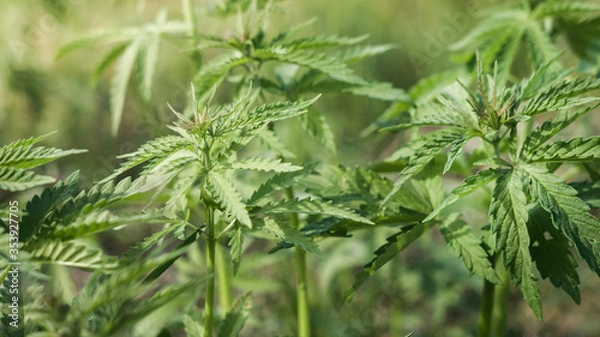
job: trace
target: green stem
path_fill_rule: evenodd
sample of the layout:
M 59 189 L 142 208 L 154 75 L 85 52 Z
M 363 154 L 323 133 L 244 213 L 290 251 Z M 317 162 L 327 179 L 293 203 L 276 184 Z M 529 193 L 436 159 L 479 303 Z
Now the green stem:
M 492 315 L 494 307 L 494 299 L 495 285 L 491 282 L 486 279 L 485 278 L 483 287 L 480 312 L 479 320 L 478 337 L 489 337 L 490 335 L 492 324 Z M 496 261 L 496 256 L 492 256 L 491 259 L 492 267 L 495 267 Z
M 199 50 L 197 49 L 199 41 L 197 31 L 197 25 L 194 7 L 193 0 L 182 0 L 182 8 L 185 21 L 188 23 L 189 30 L 188 32 L 190 40 L 190 45 L 193 50 L 192 56 L 196 71 L 200 70 L 202 62 L 202 58 Z
M 298 314 L 297 312 L 298 324 L 298 337 L 310 337 L 310 321 L 309 308 L 308 293 L 306 269 L 306 252 L 300 247 L 296 247 L 295 250 L 296 259 L 297 293 L 297 306 Z
M 310 318 L 309 309 L 308 286 L 307 278 L 306 253 L 301 247 L 296 247 L 295 250 L 296 272 L 297 284 L 296 292 L 297 302 L 298 337 L 310 337 Z M 299 221 L 297 213 L 291 213 L 290 220 L 291 225 L 295 228 L 299 228 Z M 289 186 L 286 190 L 286 195 L 288 199 L 294 199 L 294 190 Z
M 220 303 L 222 307 L 224 312 L 228 312 L 232 304 L 232 300 L 231 271 L 229 267 L 228 260 L 225 253 L 225 248 L 222 244 L 216 243 L 216 261 L 218 276 L 218 287 Z
M 492 319 L 492 336 L 497 337 L 501 337 L 505 336 L 507 319 L 507 312 L 508 302 L 510 290 L 510 285 L 509 274 L 502 266 L 498 272 L 500 276 L 503 285 L 498 285 L 495 290 L 494 303 L 494 309 Z
M 214 209 L 210 206 L 206 205 L 205 212 L 205 218 L 207 226 L 206 244 L 207 270 L 208 274 L 211 275 L 215 273 L 215 244 L 216 246 L 214 223 Z M 206 291 L 205 308 L 204 333 L 205 337 L 212 337 L 213 335 L 214 310 L 215 288 L 215 277 L 209 277 L 207 281 Z

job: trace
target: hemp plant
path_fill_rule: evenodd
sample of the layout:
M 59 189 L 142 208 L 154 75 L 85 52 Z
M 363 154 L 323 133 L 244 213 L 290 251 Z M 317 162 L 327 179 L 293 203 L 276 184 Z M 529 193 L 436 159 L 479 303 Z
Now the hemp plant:
M 598 192 L 597 173 L 590 171 L 590 182 L 567 183 L 558 169 L 564 164 L 592 163 L 600 161 L 600 136 L 578 137 L 565 140 L 555 138 L 572 123 L 597 107 L 598 96 L 586 95 L 600 88 L 600 82 L 593 78 L 577 78 L 567 71 L 556 71 L 552 63 L 547 64 L 528 78 L 512 86 L 498 85 L 494 76 L 484 74 L 480 62 L 476 92 L 459 83 L 446 89 L 434 99 L 403 114 L 396 125 L 385 127 L 387 132 L 434 126 L 438 128 L 402 146 L 390 160 L 402 167 L 392 192 L 383 200 L 381 208 L 414 176 L 440 156 L 446 159 L 438 174 L 445 174 L 454 168 L 466 176 L 462 185 L 457 187 L 445 198 L 435 197 L 435 209 L 421 222 L 404 228 L 376 252 L 376 256 L 357 277 L 355 284 L 347 294 L 347 300 L 364 280 L 433 226 L 437 226 L 448 244 L 463 261 L 468 271 L 484 278 L 479 336 L 489 336 L 492 325 L 496 336 L 504 335 L 504 320 L 506 316 L 506 295 L 494 298 L 494 288 L 512 285 L 519 287 L 525 299 L 537 317 L 542 320 L 542 307 L 535 268 L 542 278 L 549 278 L 553 285 L 565 291 L 576 303 L 580 303 L 579 278 L 575 269 L 577 265 L 568 247 L 574 245 L 591 270 L 600 275 L 600 220 L 590 212 L 590 208 L 599 206 L 592 195 Z M 460 209 L 450 213 L 445 212 L 457 201 L 474 193 L 486 196 L 489 222 L 473 223 L 463 219 Z M 455 162 L 465 151 L 465 146 L 474 139 L 479 139 L 477 150 L 469 150 L 467 161 Z M 545 117 L 544 123 L 533 129 L 535 117 Z

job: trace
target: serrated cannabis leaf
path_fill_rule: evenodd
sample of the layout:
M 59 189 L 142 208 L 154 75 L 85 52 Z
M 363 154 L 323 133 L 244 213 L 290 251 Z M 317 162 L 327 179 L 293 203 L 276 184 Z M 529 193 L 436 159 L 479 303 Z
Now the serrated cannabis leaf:
M 529 163 L 542 162 L 560 162 L 579 161 L 590 162 L 600 160 L 600 137 L 592 137 L 584 139 L 579 137 L 564 141 L 558 141 L 554 143 L 546 145 L 543 145 L 532 151 L 532 153 L 524 160 Z
M 288 223 L 277 221 L 269 218 L 265 218 L 261 220 L 255 220 L 255 225 L 262 230 L 272 235 L 293 245 L 298 246 L 305 250 L 314 254 L 319 257 L 323 257 L 323 254 L 316 243 L 309 237 L 308 237 L 303 233 L 292 227 Z
M 533 270 L 533 264 L 529 249 L 530 241 L 527 226 L 528 216 L 527 203 L 522 180 L 522 173 L 518 171 L 510 171 L 499 177 L 493 192 L 490 214 L 492 218 L 492 230 L 495 236 L 496 250 L 502 253 L 504 264 L 507 269 L 514 284 L 519 286 L 526 300 L 538 318 L 542 320 L 542 308 L 539 289 Z
M 377 270 L 389 262 L 404 249 L 431 228 L 431 224 L 416 224 L 414 225 L 406 226 L 399 232 L 387 238 L 387 243 L 375 251 L 376 257 L 366 265 L 364 269 L 356 275 L 355 280 L 351 288 L 344 293 L 344 302 L 348 303 L 351 301 L 359 287 Z
M 523 165 L 523 170 L 527 175 L 532 185 L 530 191 L 531 195 L 540 205 L 545 210 L 550 214 L 554 226 L 563 231 L 568 238 L 575 244 L 580 255 L 587 263 L 592 271 L 600 275 L 600 233 L 597 228 L 600 228 L 600 220 L 596 217 L 589 213 L 589 207 L 585 202 L 576 197 L 577 191 L 565 183 L 558 177 L 539 167 Z
M 530 249 L 532 257 L 535 262 L 542 278 L 549 278 L 553 285 L 557 288 L 562 288 L 579 305 L 581 298 L 579 287 L 580 280 L 576 270 L 578 265 L 570 250 L 570 245 L 569 241 L 560 230 L 556 228 L 551 224 L 551 220 L 548 213 L 539 207 L 530 208 L 530 213 L 528 226 L 531 239 L 533 243 Z
M 460 213 L 455 213 L 450 215 L 443 221 L 439 225 L 440 230 L 445 239 L 448 244 L 463 261 L 468 271 L 488 280 L 493 283 L 500 285 L 501 281 L 496 273 L 489 259 L 487 252 L 483 249 L 481 240 L 473 235 L 468 224 L 459 218 Z
M 49 264 L 55 264 L 89 270 L 102 269 L 110 269 L 116 267 L 118 261 L 113 257 L 108 257 L 103 254 L 101 249 L 88 247 L 85 245 L 73 242 L 67 242 L 56 240 L 55 241 L 45 240 L 42 245 L 30 248 L 31 257 L 32 261 Z
M 482 187 L 501 176 L 502 171 L 495 169 L 488 169 L 486 170 L 482 170 L 473 175 L 468 177 L 464 180 L 464 184 L 452 190 L 451 194 L 443 200 L 441 204 L 428 215 L 423 221 L 424 222 L 430 221 L 438 215 L 441 211 L 455 202 L 460 198 L 472 193 Z
M 249 316 L 251 307 L 251 299 L 250 294 L 251 293 L 247 292 L 236 300 L 230 310 L 226 315 L 217 334 L 217 337 L 237 337 L 242 329 L 246 321 Z
M 240 194 L 233 184 L 231 180 L 221 173 L 213 170 L 209 175 L 207 180 L 209 189 L 211 190 L 215 199 L 228 214 L 230 214 L 242 224 L 250 228 L 252 227 L 252 223 L 245 205 Z
M 350 220 L 361 223 L 370 224 L 374 223 L 370 220 L 361 216 L 353 211 L 341 205 L 337 205 L 330 202 L 317 199 L 306 198 L 304 199 L 297 199 L 285 200 L 278 203 L 265 205 L 258 210 L 262 213 L 270 214 L 289 213 L 299 213 L 319 215 L 327 215 Z

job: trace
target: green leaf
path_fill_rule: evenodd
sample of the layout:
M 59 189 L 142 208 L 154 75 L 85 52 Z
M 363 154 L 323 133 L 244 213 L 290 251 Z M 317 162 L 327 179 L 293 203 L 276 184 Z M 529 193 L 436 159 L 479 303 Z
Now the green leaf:
M 286 119 L 303 114 L 307 111 L 308 107 L 314 103 L 320 96 L 314 97 L 316 98 L 301 102 L 283 102 L 269 103 L 250 110 L 243 109 L 240 111 L 232 111 L 227 117 L 220 120 L 219 124 L 215 126 L 215 134 L 219 135 L 233 131 L 248 128 L 256 129 L 265 126 L 270 123 L 280 120 Z
M 568 184 L 577 191 L 577 197 L 584 201 L 589 207 L 594 208 L 600 208 L 600 181 L 593 182 L 585 182 Z
M 232 260 L 233 268 L 233 276 L 237 275 L 241 262 L 242 255 L 243 249 L 243 231 L 242 227 L 238 226 L 232 231 L 231 238 L 229 241 L 229 246 L 231 247 L 230 252 Z
M 79 178 L 79 171 L 76 171 L 64 180 L 56 183 L 53 187 L 47 188 L 39 196 L 35 196 L 26 204 L 20 227 L 19 240 L 22 242 L 27 242 L 33 237 L 46 220 L 59 205 L 70 197 L 75 191 L 77 187 L 77 182 Z
M 255 51 L 255 57 L 265 61 L 270 60 L 278 60 L 284 62 L 295 64 L 317 70 L 328 75 L 333 78 L 342 82 L 365 85 L 367 82 L 356 74 L 342 62 L 338 58 L 323 54 L 318 54 L 306 51 L 298 50 L 288 50 L 284 48 L 277 48 L 273 49 L 261 49 Z
M 306 198 L 304 199 L 294 199 L 284 200 L 274 204 L 269 204 L 259 209 L 261 213 L 271 214 L 292 213 L 299 213 L 315 215 L 327 215 L 350 220 L 361 223 L 369 224 L 373 224 L 372 221 L 359 215 L 352 210 L 340 205 L 332 204 L 334 203 L 316 199 Z
M 522 93 L 525 97 L 521 99 L 525 104 L 521 110 L 524 115 L 532 116 L 549 111 L 557 111 L 572 108 L 597 101 L 598 97 L 580 97 L 581 95 L 600 88 L 600 81 L 593 78 L 583 78 L 565 79 L 566 74 L 558 74 L 549 70 L 544 70 L 538 81 L 542 81 L 540 89 L 535 87 L 538 85 L 533 84 L 533 88 L 525 88 Z M 552 79 L 546 77 L 554 75 Z M 533 95 L 529 99 L 527 95 Z
M 469 176 L 464 180 L 464 184 L 452 190 L 451 194 L 423 220 L 425 222 L 429 221 L 436 217 L 441 211 L 461 198 L 475 191 L 501 176 L 503 171 L 496 169 L 487 169 L 479 171 L 474 175 Z
M 20 169 L 14 169 L 7 167 L 0 167 L 0 190 L 5 190 L 13 192 L 16 191 L 22 191 L 34 187 L 51 183 L 55 181 L 53 177 L 41 175 L 38 175 L 33 172 Z
M 329 150 L 333 153 L 336 153 L 337 151 L 334 132 L 323 114 L 310 108 L 308 112 L 300 116 L 301 125 L 310 135 L 314 137 L 320 142 Z
M 230 164 L 230 168 L 234 169 L 249 170 L 255 170 L 267 172 L 292 172 L 302 170 L 302 167 L 294 165 L 290 163 L 286 163 L 279 159 L 275 160 L 271 160 L 259 157 L 254 157 L 252 158 L 244 159 L 237 161 Z
M 440 230 L 445 240 L 448 244 L 463 261 L 468 271 L 482 277 L 495 284 L 500 284 L 501 280 L 496 273 L 490 261 L 490 257 L 482 246 L 482 242 L 476 237 L 472 233 L 468 224 L 459 218 L 460 213 L 455 213 L 450 215 L 443 221 L 439 224 Z
M 570 250 L 570 244 L 568 240 L 561 231 L 552 226 L 549 214 L 539 207 L 535 207 L 530 210 L 529 225 L 528 227 L 532 242 L 530 251 L 542 278 L 549 278 L 553 285 L 557 288 L 562 288 L 578 304 L 580 304 L 579 277 L 576 270 L 578 265 Z
M 217 337 L 237 337 L 242 329 L 250 313 L 251 303 L 250 293 L 248 292 L 236 299 L 232 306 L 230 310 L 226 315 L 218 331 Z
M 261 219 L 258 219 L 254 222 L 257 227 L 279 239 L 301 248 L 321 258 L 323 255 L 317 244 L 309 237 L 285 222 L 275 221 L 270 218 L 265 218 Z
M 562 230 L 570 240 L 574 243 L 580 255 L 587 263 L 592 271 L 600 275 L 600 233 L 597 228 L 600 228 L 600 220 L 589 213 L 589 207 L 585 202 L 576 197 L 577 191 L 563 182 L 560 178 L 548 172 L 542 168 L 534 166 L 524 165 L 523 170 L 527 175 L 531 182 L 531 187 L 530 191 L 532 198 L 538 202 L 544 210 L 550 213 L 553 225 Z
M 254 61 L 252 58 L 235 56 L 228 58 L 220 58 L 216 61 L 204 65 L 194 80 L 194 85 L 196 89 L 196 95 L 199 101 L 201 101 L 207 97 L 209 97 L 214 87 L 218 85 L 227 75 L 232 69 Z
M 262 184 L 252 195 L 248 201 L 248 204 L 255 205 L 261 200 L 271 196 L 275 192 L 283 190 L 288 187 L 292 186 L 297 183 L 297 177 L 307 174 L 308 168 L 299 171 L 280 173 L 275 175 Z
M 600 11 L 600 6 L 596 4 L 583 2 L 571 1 L 545 1 L 538 4 L 533 11 L 532 16 L 537 19 L 541 19 L 545 17 L 562 16 L 577 14 L 591 14 Z
M 161 26 L 166 22 L 167 16 L 166 10 L 161 10 L 157 16 L 156 21 L 156 25 L 157 29 L 152 30 L 151 33 L 146 34 L 141 56 L 139 59 L 138 76 L 140 79 L 140 85 L 143 98 L 147 101 L 150 101 L 152 88 L 153 78 L 157 63 L 161 37 Z
M 183 318 L 184 329 L 187 336 L 190 337 L 204 337 L 204 327 L 197 320 L 186 314 Z
M 344 302 L 349 303 L 354 296 L 358 288 L 376 271 L 388 263 L 404 249 L 426 232 L 431 228 L 431 224 L 415 224 L 403 228 L 397 233 L 387 238 L 387 243 L 375 251 L 376 256 L 371 262 L 370 261 L 360 273 L 356 275 L 355 280 L 351 288 L 344 293 Z
M 464 133 L 454 130 L 441 130 L 428 134 L 418 141 L 420 146 L 415 146 L 415 150 L 402 170 L 399 174 L 399 178 L 394 184 L 394 188 L 386 197 L 382 203 L 382 205 L 388 201 L 392 195 L 398 192 L 402 186 L 407 181 L 413 176 L 418 173 L 448 147 L 464 136 Z
M 230 179 L 229 179 L 218 171 L 211 171 L 208 176 L 208 186 L 215 199 L 227 213 L 228 213 L 236 219 L 242 224 L 250 228 L 252 227 L 252 223 L 245 205 L 240 194 L 233 184 Z
M 5 167 L 11 168 L 16 170 L 20 169 L 24 170 L 34 168 L 55 160 L 69 155 L 87 152 L 87 150 L 80 150 L 76 149 L 68 150 L 63 150 L 55 148 L 49 148 L 41 146 L 34 147 L 33 145 L 50 135 L 51 133 L 42 136 L 25 140 L 13 142 L 0 148 L 0 168 Z
M 141 45 L 141 40 L 134 40 L 125 50 L 118 63 L 115 73 L 111 82 L 110 94 L 111 120 L 111 131 L 113 135 L 117 134 L 121 121 L 129 79 L 133 69 L 137 55 Z
M 278 46 L 291 48 L 295 50 L 317 49 L 321 48 L 353 45 L 365 40 L 369 35 L 364 35 L 356 37 L 341 37 L 333 35 L 334 36 L 317 35 L 319 36 L 314 36 L 295 39 L 296 40 L 288 40 L 282 43 L 273 44 Z
M 490 214 L 492 218 L 492 230 L 495 236 L 496 251 L 502 252 L 504 263 L 515 285 L 519 285 L 522 293 L 538 319 L 542 320 L 542 308 L 539 291 L 533 271 L 533 264 L 529 249 L 530 239 L 527 227 L 528 216 L 527 201 L 520 171 L 508 171 L 498 179 L 492 195 L 492 203 L 490 207 Z
M 541 146 L 536 149 L 526 158 L 524 158 L 526 162 L 532 163 L 537 162 L 548 162 L 583 161 L 587 162 L 600 160 L 600 136 L 583 139 L 580 137 L 574 138 L 567 141 L 560 141 L 550 144 Z
M 44 242 L 30 248 L 31 257 L 32 261 L 41 263 L 56 264 L 69 267 L 73 267 L 87 270 L 104 269 L 108 269 L 116 267 L 117 263 L 115 258 L 108 258 L 104 256 L 101 249 L 87 247 L 87 246 L 73 242 L 56 241 L 44 240 Z
M 105 211 L 93 211 L 80 217 L 69 223 L 63 223 L 55 227 L 51 232 L 45 235 L 64 240 L 69 240 L 80 237 L 105 231 L 132 224 L 160 223 L 164 223 L 169 220 L 162 215 L 162 212 L 156 212 L 125 214 L 114 215 L 112 212 L 104 210 Z
M 533 151 L 560 132 L 591 110 L 598 106 L 597 103 L 596 105 L 584 107 L 575 111 L 568 110 L 560 113 L 556 118 L 545 122 L 528 135 L 523 144 L 521 152 L 521 159 L 529 157 Z
M 397 48 L 397 46 L 393 44 L 383 44 L 379 45 L 370 45 L 356 46 L 349 48 L 345 50 L 339 54 L 340 59 L 347 64 L 351 64 L 357 62 L 361 60 L 382 54 L 390 50 Z

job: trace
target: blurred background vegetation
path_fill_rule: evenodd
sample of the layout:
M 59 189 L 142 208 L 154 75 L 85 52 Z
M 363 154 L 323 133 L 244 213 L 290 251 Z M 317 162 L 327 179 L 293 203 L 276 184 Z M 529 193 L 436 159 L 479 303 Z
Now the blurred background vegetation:
M 193 78 L 193 66 L 185 55 L 188 40 L 170 39 L 162 41 L 151 104 L 143 103 L 133 78 L 130 82 L 121 126 L 116 136 L 111 135 L 109 106 L 110 70 L 94 79 L 95 67 L 113 45 L 103 44 L 55 58 L 61 46 L 84 33 L 99 29 L 142 25 L 153 20 L 160 9 L 167 8 L 169 18 L 181 19 L 181 1 L 0 0 L 0 144 L 57 130 L 45 145 L 87 149 L 88 153 L 70 157 L 44 167 L 45 173 L 60 178 L 77 169 L 81 170 L 84 188 L 107 176 L 118 164 L 117 155 L 133 151 L 141 143 L 166 132 L 165 126 L 174 118 L 166 103 L 177 109 L 183 108 L 188 100 L 189 84 Z M 390 233 L 383 231 L 357 233 L 352 240 L 332 240 L 322 243 L 326 258 L 311 260 L 315 288 L 311 289 L 314 327 L 317 336 L 400 336 L 417 329 L 417 336 L 469 336 L 476 330 L 481 280 L 467 275 L 465 269 L 436 231 L 422 239 L 402 254 L 393 265 L 383 269 L 361 289 L 352 303 L 338 309 L 342 294 L 351 285 L 357 267 L 370 260 L 374 251 Z M 282 28 L 314 18 L 319 19 L 305 32 L 353 36 L 369 34 L 368 43 L 395 43 L 396 49 L 356 66 L 355 70 L 366 78 L 389 82 L 406 90 L 427 75 L 454 67 L 447 47 L 484 18 L 480 11 L 494 5 L 498 1 L 442 0 L 413 1 L 391 0 L 278 1 L 276 12 L 269 19 L 269 31 L 274 35 Z M 354 96 L 328 96 L 319 101 L 338 138 L 339 158 L 333 158 L 311 140 L 299 139 L 292 141 L 310 157 L 350 165 L 361 165 L 384 157 L 397 147 L 398 138 L 375 135 L 361 138 L 360 133 L 386 109 L 387 103 Z M 580 268 L 582 279 L 582 305 L 577 307 L 564 293 L 556 291 L 547 280 L 541 282 L 546 321 L 540 324 L 516 291 L 511 304 L 509 330 L 511 336 L 600 336 L 600 303 L 597 299 L 600 283 L 586 268 Z M 294 334 L 294 280 L 280 261 L 293 258 L 288 251 L 267 256 L 268 247 L 257 245 L 255 254 L 245 260 L 235 285 L 240 290 L 253 289 L 254 307 L 246 332 L 251 337 L 254 326 L 273 335 Z M 235 16 L 229 20 L 217 19 L 212 1 L 197 1 L 199 29 L 202 33 L 220 35 L 237 34 Z M 137 228 L 125 234 L 102 237 L 100 243 L 113 254 L 119 254 L 150 230 Z M 600 120 L 596 116 L 586 128 L 586 132 L 599 133 Z M 75 286 L 87 277 L 87 273 L 77 272 Z

